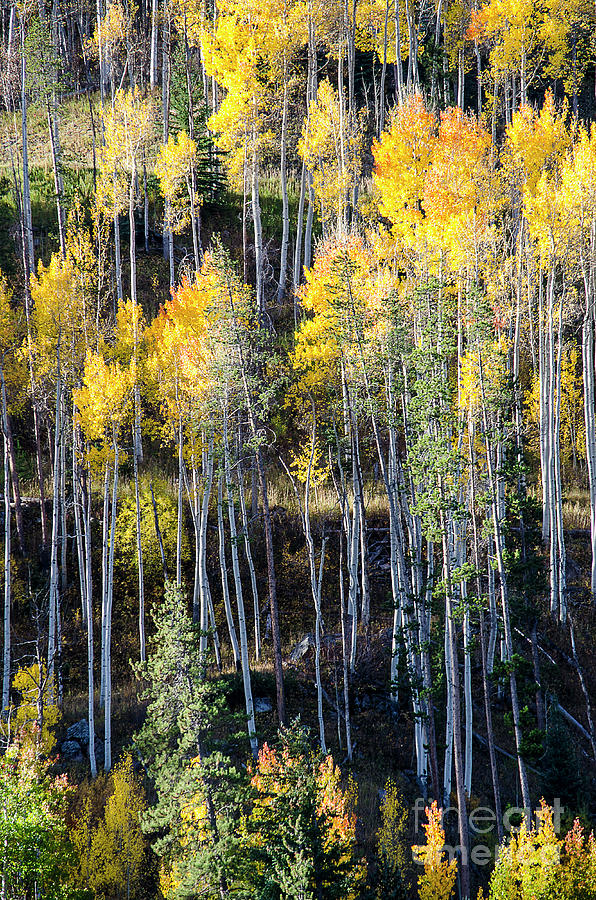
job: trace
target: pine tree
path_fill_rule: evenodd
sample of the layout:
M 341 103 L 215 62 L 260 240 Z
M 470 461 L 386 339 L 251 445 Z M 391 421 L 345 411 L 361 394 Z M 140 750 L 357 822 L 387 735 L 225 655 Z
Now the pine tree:
M 155 786 L 157 801 L 147 812 L 143 823 L 147 832 L 157 837 L 152 845 L 184 895 L 192 896 L 200 884 L 204 896 L 226 896 L 231 865 L 229 845 L 233 843 L 233 816 L 238 800 L 239 774 L 221 751 L 219 734 L 229 716 L 222 686 L 208 676 L 208 657 L 199 650 L 199 630 L 187 613 L 185 596 L 171 583 L 167 583 L 164 601 L 153 610 L 155 631 L 146 663 L 136 665 L 136 672 L 144 682 L 142 696 L 148 703 L 146 720 L 135 738 L 135 746 Z M 187 824 L 194 822 L 192 810 L 198 805 L 205 810 L 205 821 L 197 840 Z

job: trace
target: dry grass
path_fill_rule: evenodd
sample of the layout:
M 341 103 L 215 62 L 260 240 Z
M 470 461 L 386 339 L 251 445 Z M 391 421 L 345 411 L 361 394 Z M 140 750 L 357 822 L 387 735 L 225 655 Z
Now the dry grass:
M 590 511 L 587 493 L 585 499 L 577 500 L 566 499 L 563 503 L 563 521 L 565 529 L 583 529 L 588 530 L 590 527 Z
M 87 97 L 80 97 L 65 101 L 60 107 L 60 139 L 63 161 L 66 165 L 74 164 L 88 168 L 92 167 L 93 126 Z M 50 170 L 52 163 L 46 114 L 43 107 L 33 105 L 28 108 L 28 145 L 30 165 Z M 0 153 L 0 165 L 10 168 L 10 159 L 7 142 L 12 141 L 17 154 L 21 152 L 20 120 L 14 121 L 12 116 L 4 113 L 0 118 L 0 128 L 7 138 Z M 92 96 L 92 103 L 96 127 L 99 120 L 99 96 Z
M 340 507 L 335 489 L 332 483 L 326 483 L 311 490 L 310 507 L 312 515 L 318 518 L 338 517 L 340 513 Z M 294 491 L 287 478 L 280 476 L 271 480 L 269 499 L 271 507 L 278 506 L 283 507 L 290 514 L 297 515 L 299 511 L 298 504 Z M 386 514 L 388 510 L 386 494 L 382 483 L 369 480 L 364 482 L 364 494 L 365 508 L 368 515 Z M 348 500 L 351 507 L 353 501 L 353 491 L 348 490 Z

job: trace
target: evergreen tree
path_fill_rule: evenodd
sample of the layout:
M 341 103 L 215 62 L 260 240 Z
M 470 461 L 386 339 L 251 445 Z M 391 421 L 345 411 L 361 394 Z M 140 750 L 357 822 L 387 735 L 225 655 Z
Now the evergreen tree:
M 366 873 L 355 852 L 355 817 L 351 811 L 349 797 L 340 784 L 340 774 L 331 757 L 313 751 L 307 730 L 295 723 L 288 728 L 280 730 L 279 746 L 275 748 L 264 745 L 251 772 L 252 808 L 246 820 L 246 840 L 247 856 L 246 877 L 250 891 L 244 896 L 260 900 L 295 900 L 323 897 L 327 900 L 351 900 Z
M 136 667 L 137 673 L 146 681 L 142 696 L 148 703 L 145 722 L 135 738 L 135 745 L 155 786 L 157 801 L 147 813 L 144 822 L 146 830 L 154 836 L 154 849 L 164 860 L 165 870 L 170 871 L 179 896 L 219 897 L 227 895 L 229 862 L 241 777 L 222 751 L 219 739 L 230 719 L 226 701 L 221 685 L 208 677 L 208 657 L 199 650 L 199 630 L 187 613 L 185 594 L 168 582 L 163 602 L 157 606 L 153 614 L 155 632 L 147 662 Z M 192 831 L 198 822 L 198 832 Z

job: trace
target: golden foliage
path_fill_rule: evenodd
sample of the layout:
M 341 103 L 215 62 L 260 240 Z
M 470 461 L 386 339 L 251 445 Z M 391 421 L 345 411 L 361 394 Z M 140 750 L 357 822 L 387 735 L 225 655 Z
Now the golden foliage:
M 310 106 L 309 113 L 302 130 L 302 136 L 298 144 L 298 151 L 312 175 L 315 195 L 322 207 L 324 228 L 336 223 L 339 228 L 345 228 L 348 200 L 351 186 L 359 179 L 362 142 L 360 124 L 354 121 L 350 122 L 336 90 L 328 79 L 323 79 L 319 85 L 315 102 Z
M 420 874 L 418 880 L 419 896 L 420 900 L 449 900 L 454 890 L 457 872 L 457 862 L 454 858 L 451 862 L 444 858 L 445 833 L 442 824 L 442 811 L 438 807 L 435 800 L 432 805 L 426 808 L 426 813 L 428 821 L 423 827 L 426 835 L 426 845 L 413 847 L 413 851 L 417 852 L 418 860 L 424 864 L 424 872 Z
M 88 438 L 92 440 L 100 439 L 108 443 L 116 443 L 131 401 L 134 385 L 134 363 L 127 369 L 116 363 L 109 364 L 101 354 L 89 352 L 86 359 L 82 386 L 74 392 L 73 398 L 78 411 L 78 420 Z
M 54 692 L 44 662 L 40 667 L 37 662 L 28 667 L 19 668 L 12 681 L 12 688 L 20 694 L 20 701 L 16 706 L 10 705 L 5 721 L 0 726 L 1 732 L 11 740 L 16 738 L 20 745 L 34 747 L 38 755 L 48 756 L 55 747 L 56 741 L 53 729 L 59 720 L 60 714 L 58 707 L 53 701 Z
M 192 187 L 192 176 L 197 164 L 197 147 L 195 141 L 190 139 L 186 132 L 182 131 L 175 137 L 171 136 L 166 144 L 161 146 L 156 163 L 155 171 L 160 181 L 160 186 L 163 196 L 169 201 L 170 219 L 169 224 L 175 233 L 182 231 L 189 223 L 193 202 L 195 206 L 195 213 L 199 204 Z
M 102 819 L 95 825 L 92 820 L 91 799 L 87 798 L 81 815 L 79 815 L 70 835 L 77 856 L 77 866 L 74 875 L 76 883 L 82 887 L 93 890 L 98 897 L 116 900 L 124 896 L 136 897 L 146 850 L 140 822 L 140 817 L 145 808 L 145 797 L 143 789 L 134 771 L 131 754 L 126 753 L 111 774 L 112 790 L 106 802 Z
M 380 806 L 381 826 L 377 832 L 377 844 L 378 854 L 384 865 L 393 872 L 404 869 L 406 863 L 404 842 L 407 829 L 408 810 L 394 780 L 390 778 L 386 781 L 384 796 Z

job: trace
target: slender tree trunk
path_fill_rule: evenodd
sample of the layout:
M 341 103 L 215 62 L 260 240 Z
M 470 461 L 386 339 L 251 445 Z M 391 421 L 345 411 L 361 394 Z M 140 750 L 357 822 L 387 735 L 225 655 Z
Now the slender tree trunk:
M 62 393 L 60 347 L 60 337 L 57 348 L 57 367 L 55 423 L 53 465 L 52 535 L 51 540 L 51 549 L 49 605 L 48 648 L 48 676 L 50 688 L 50 698 L 52 702 L 56 694 L 56 685 L 55 680 L 56 664 L 59 651 L 57 640 L 58 599 L 59 593 L 58 570 L 59 517 L 60 505 L 59 501 L 60 481 L 60 441 L 62 426 L 61 419 Z
M 302 238 L 304 221 L 304 213 L 307 173 L 306 166 L 303 160 L 302 166 L 296 230 L 294 253 L 293 279 L 294 293 L 294 312 L 295 326 L 298 321 L 297 296 L 297 291 L 300 283 L 301 277 Z
M 158 0 L 151 0 L 151 25 L 150 48 L 150 88 L 152 92 L 157 85 L 158 75 Z
M 385 122 L 385 114 L 386 100 L 385 96 L 386 88 L 387 59 L 388 47 L 388 30 L 389 8 L 389 0 L 386 0 L 385 5 L 384 30 L 383 39 L 383 59 L 380 86 L 380 117 L 378 138 L 384 130 Z
M 93 591 L 92 570 L 91 519 L 91 477 L 89 472 L 87 478 L 86 501 L 85 499 L 83 516 L 84 526 L 86 567 L 87 637 L 88 665 L 88 715 L 89 737 L 89 752 L 91 775 L 93 779 L 97 774 L 97 768 L 95 750 L 94 688 L 94 648 L 92 591 Z
M 238 627 L 240 638 L 240 652 L 248 730 L 252 753 L 255 761 L 258 755 L 258 742 L 256 734 L 256 729 L 249 658 L 245 610 L 240 572 L 238 548 L 238 539 L 231 473 L 229 442 L 228 437 L 228 414 L 226 397 L 223 415 L 223 431 L 224 475 L 225 479 L 233 573 L 238 611 Z
M 22 211 L 28 272 L 32 274 L 35 269 L 35 264 L 33 234 L 29 170 L 28 143 L 27 113 L 28 107 L 26 84 L 27 86 L 26 66 L 27 62 L 25 44 L 25 19 L 21 14 L 20 23 L 21 49 L 21 129 L 23 174 Z
M 123 302 L 122 268 L 121 249 L 120 223 L 118 214 L 114 213 L 113 219 L 114 235 L 115 263 L 116 287 L 116 298 L 119 304 Z
M 474 562 L 476 570 L 476 592 L 479 609 L 480 642 L 484 706 L 487 734 L 487 742 L 489 753 L 497 829 L 497 836 L 500 844 L 503 838 L 503 826 L 501 810 L 500 784 L 497 765 L 492 719 L 491 700 L 490 692 L 491 688 L 490 677 L 487 662 L 485 622 L 480 575 L 479 543 L 476 516 L 475 476 L 474 469 L 474 438 L 472 421 L 468 420 L 468 447 L 470 471 L 470 499 L 473 536 Z
M 464 773 L 461 732 L 460 686 L 457 641 L 453 611 L 453 603 L 454 597 L 452 591 L 451 571 L 445 514 L 441 512 L 441 526 L 443 546 L 444 576 L 446 595 L 446 625 L 450 656 L 450 672 L 454 724 L 453 741 L 458 812 L 458 822 L 461 852 L 460 876 L 462 900 L 470 897 L 470 874 L 469 870 L 470 854 L 470 847 L 464 783 Z
M 158 543 L 160 554 L 164 584 L 164 588 L 168 580 L 168 575 L 165 557 L 162 532 L 159 523 L 159 517 L 152 482 L 150 482 L 150 489 L 154 519 L 154 526 Z M 181 589 L 181 584 L 176 586 Z
M 307 80 L 307 132 L 310 124 L 310 106 L 315 102 L 317 93 L 317 60 L 315 31 L 313 19 L 309 15 L 308 67 Z M 304 249 L 304 268 L 309 269 L 311 264 L 312 235 L 315 201 L 312 173 L 307 170 L 308 204 L 308 208 L 305 228 Z
M 256 446 L 255 457 L 262 500 L 269 592 L 275 676 L 276 681 L 277 709 L 280 725 L 286 725 L 286 712 L 281 645 L 281 640 L 274 556 L 273 533 L 269 504 L 267 482 L 261 448 L 259 442 L 259 429 L 252 396 L 248 380 L 248 370 L 232 296 L 230 291 L 230 304 L 236 332 L 236 345 L 240 363 L 240 370 L 246 403 L 251 436 Z
M 169 134 L 170 92 L 170 77 L 171 69 L 170 65 L 171 23 L 169 14 L 167 10 L 168 3 L 164 0 L 163 8 L 162 43 L 162 142 L 167 145 Z M 163 242 L 163 250 L 164 258 L 168 261 L 169 271 L 169 282 L 170 292 L 175 288 L 175 268 L 173 231 L 169 224 L 171 220 L 169 202 L 166 199 L 164 211 Z
M 357 465 L 354 450 L 352 455 L 353 473 L 353 505 L 351 529 L 351 539 L 349 551 L 349 579 L 348 614 L 350 618 L 351 627 L 350 671 L 352 675 L 355 671 L 357 648 L 358 608 L 358 591 L 359 587 L 358 576 L 360 521 L 360 507 L 357 484 L 358 478 L 356 469 Z M 353 436 L 353 447 L 354 448 L 355 437 Z
M 200 517 L 200 528 L 199 535 L 200 539 L 199 552 L 200 578 L 200 604 L 199 609 L 194 609 L 195 621 L 199 620 L 201 631 L 201 648 L 202 652 L 206 651 L 209 622 L 209 604 L 211 599 L 206 562 L 208 517 L 209 503 L 213 480 L 214 458 L 214 438 L 211 434 L 208 447 L 203 453 L 203 488 Z
M 117 515 L 117 499 L 119 468 L 119 446 L 114 435 L 114 472 L 112 492 L 110 534 L 108 565 L 106 616 L 106 634 L 104 659 L 105 673 L 104 678 L 105 692 L 104 715 L 104 772 L 110 771 L 112 765 L 111 752 L 111 716 L 112 694 L 111 669 L 111 636 L 115 540 L 115 535 Z
M 227 577 L 227 566 L 225 548 L 225 539 L 223 515 L 223 475 L 220 473 L 218 477 L 217 510 L 220 569 L 223 600 L 229 634 L 234 660 L 234 665 L 236 669 L 240 669 L 240 651 L 231 607 L 228 582 Z
M 87 632 L 88 715 L 89 737 L 89 754 L 91 770 L 91 775 L 94 779 L 97 774 L 94 740 L 94 681 L 93 664 L 94 660 L 93 643 L 92 579 L 91 562 L 90 504 L 90 498 L 83 482 L 81 467 L 78 458 L 80 451 L 80 433 L 73 416 L 73 445 L 72 454 L 73 500 L 75 516 L 75 530 L 79 568 L 79 576 L 83 614 L 83 619 Z
M 178 485 L 177 508 L 177 527 L 176 550 L 176 583 L 179 590 L 182 586 L 182 543 L 183 509 L 183 484 L 184 474 L 183 435 L 183 429 L 182 422 L 180 419 L 178 430 Z
M 106 645 L 106 616 L 108 589 L 108 568 L 109 546 L 109 473 L 110 469 L 109 462 L 106 462 L 104 477 L 103 494 L 102 539 L 102 595 L 101 648 L 100 681 L 100 705 L 103 709 L 105 698 L 105 665 L 104 661 Z
M 445 806 L 449 806 L 452 786 L 453 761 L 454 721 L 453 677 L 452 673 L 453 665 L 452 649 L 447 624 L 445 628 L 444 642 L 446 685 L 446 713 L 444 765 L 443 774 L 443 802 Z M 447 621 L 447 607 L 445 613 Z
M 144 237 L 144 250 L 147 255 L 149 252 L 149 201 L 147 177 L 147 172 L 146 161 L 143 164 L 143 205 Z
M 280 271 L 277 296 L 277 302 L 281 303 L 285 294 L 287 278 L 289 235 L 289 208 L 287 174 L 287 136 L 288 102 L 287 63 L 284 51 L 283 75 L 284 81 L 280 155 L 280 173 L 282 197 L 282 237 L 280 255 Z
M 82 517 L 82 487 L 80 483 L 80 467 L 78 459 L 80 439 L 76 423 L 76 408 L 73 408 L 72 473 L 72 488 L 75 531 L 75 538 L 79 576 L 79 583 L 81 602 L 82 621 L 86 628 L 87 622 L 86 579 L 86 562 L 84 554 L 84 547 Z
M 348 761 L 351 762 L 353 754 L 351 735 L 351 721 L 349 697 L 349 666 L 347 636 L 348 628 L 348 622 L 345 597 L 343 570 L 343 531 L 340 527 L 339 534 L 339 581 L 340 609 L 342 644 L 343 684 L 344 709 L 347 755 Z
M 3 644 L 2 712 L 7 711 L 9 705 L 11 677 L 11 532 L 10 475 L 7 403 L 3 367 L 0 365 L 0 392 L 4 455 L 4 619 Z
M 403 79 L 403 69 L 401 43 L 400 5 L 399 0 L 395 0 L 395 51 L 396 61 L 394 69 L 395 75 L 395 103 L 399 106 L 403 99 L 404 90 Z
M 68 553 L 67 505 L 66 494 L 66 450 L 67 436 L 66 431 L 68 419 L 66 415 L 64 395 L 63 393 L 61 405 L 60 469 L 60 565 L 61 587 L 60 594 L 65 596 L 68 586 L 68 578 L 67 563 Z
M 145 599 L 144 576 L 144 565 L 142 543 L 142 531 L 141 510 L 138 465 L 138 455 L 133 447 L 134 488 L 135 486 L 135 516 L 137 560 L 138 574 L 139 608 L 138 620 L 139 630 L 139 640 L 140 658 L 141 662 L 146 662 L 145 618 Z
M 191 228 L 193 244 L 195 271 L 198 275 L 202 251 L 199 227 L 199 220 L 196 213 L 196 196 L 197 192 L 195 167 L 192 166 L 188 186 L 190 201 Z M 183 32 L 184 37 L 186 84 L 187 89 L 188 117 L 189 138 L 194 141 L 194 103 L 192 90 L 191 69 L 191 59 L 187 28 L 186 14 L 185 12 Z
M 480 348 L 478 348 L 480 385 L 482 398 L 482 412 L 486 453 L 487 469 L 493 527 L 493 534 L 500 585 L 501 603 L 506 656 L 509 663 L 509 678 L 512 708 L 512 712 L 522 799 L 528 817 L 531 811 L 531 801 L 526 766 L 521 754 L 522 738 L 520 712 L 515 668 L 512 663 L 513 647 L 510 621 L 507 576 L 503 559 L 502 534 L 497 504 L 497 488 L 493 470 L 491 441 L 489 435 L 484 387 L 483 366 Z
M 245 498 L 244 493 L 244 484 L 240 467 L 238 470 L 238 481 L 239 497 L 242 521 L 242 534 L 246 558 L 250 576 L 253 601 L 255 652 L 255 660 L 259 662 L 261 651 L 261 635 L 260 612 L 258 589 L 255 568 L 250 544 L 249 525 Z
M 265 311 L 264 284 L 263 241 L 262 232 L 259 185 L 259 164 L 257 144 L 258 137 L 256 130 L 253 130 L 252 139 L 253 144 L 251 178 L 251 193 L 255 251 L 255 269 L 257 309 L 261 320 Z
M 11 418 L 7 411 L 7 422 L 6 422 L 8 438 L 9 460 L 13 497 L 15 508 L 15 517 L 19 550 L 23 555 L 25 551 L 25 543 L 22 502 L 20 484 L 20 480 L 18 472 L 14 440 L 11 423 Z
M 320 572 L 317 578 L 315 547 L 312 535 L 310 516 L 310 497 L 312 470 L 316 449 L 316 411 L 314 402 L 311 397 L 312 412 L 311 446 L 304 493 L 304 505 L 301 500 L 296 481 L 288 467 L 282 462 L 292 484 L 300 510 L 303 529 L 306 541 L 308 554 L 311 591 L 315 609 L 315 683 L 317 691 L 317 712 L 319 728 L 319 740 L 322 752 L 326 754 L 326 745 L 323 706 L 323 693 L 320 662 L 321 656 L 321 633 L 322 627 L 321 604 L 321 590 L 325 552 L 326 539 L 323 535 L 320 562 Z
M 562 331 L 563 298 L 560 298 L 559 305 L 557 336 L 557 351 L 555 371 L 555 404 L 553 430 L 553 443 L 555 448 L 554 469 L 554 491 L 556 499 L 555 515 L 556 527 L 556 559 L 558 592 L 557 601 L 557 612 L 559 621 L 565 625 L 567 617 L 566 551 L 563 524 L 563 492 L 561 478 L 560 440 L 561 404 L 561 361 L 563 336 Z
M 573 618 L 569 615 L 569 622 L 570 636 L 573 658 L 583 696 L 584 696 L 593 760 L 596 764 L 596 733 L 592 711 L 592 707 L 590 697 L 582 667 L 581 667 L 577 650 L 575 636 L 575 630 Z
M 591 591 L 594 604 L 596 604 L 596 373 L 595 336 L 596 326 L 595 303 L 590 286 L 593 277 L 591 273 L 588 277 L 584 276 L 586 283 L 586 309 L 584 313 L 582 328 L 582 359 L 584 398 L 584 413 L 586 440 L 586 457 L 588 474 L 590 506 L 591 552 Z
M 59 238 L 62 257 L 66 258 L 66 240 L 64 214 L 62 200 L 63 190 L 60 163 L 59 134 L 56 113 L 52 114 L 49 99 L 47 105 L 47 114 L 54 178 Z

